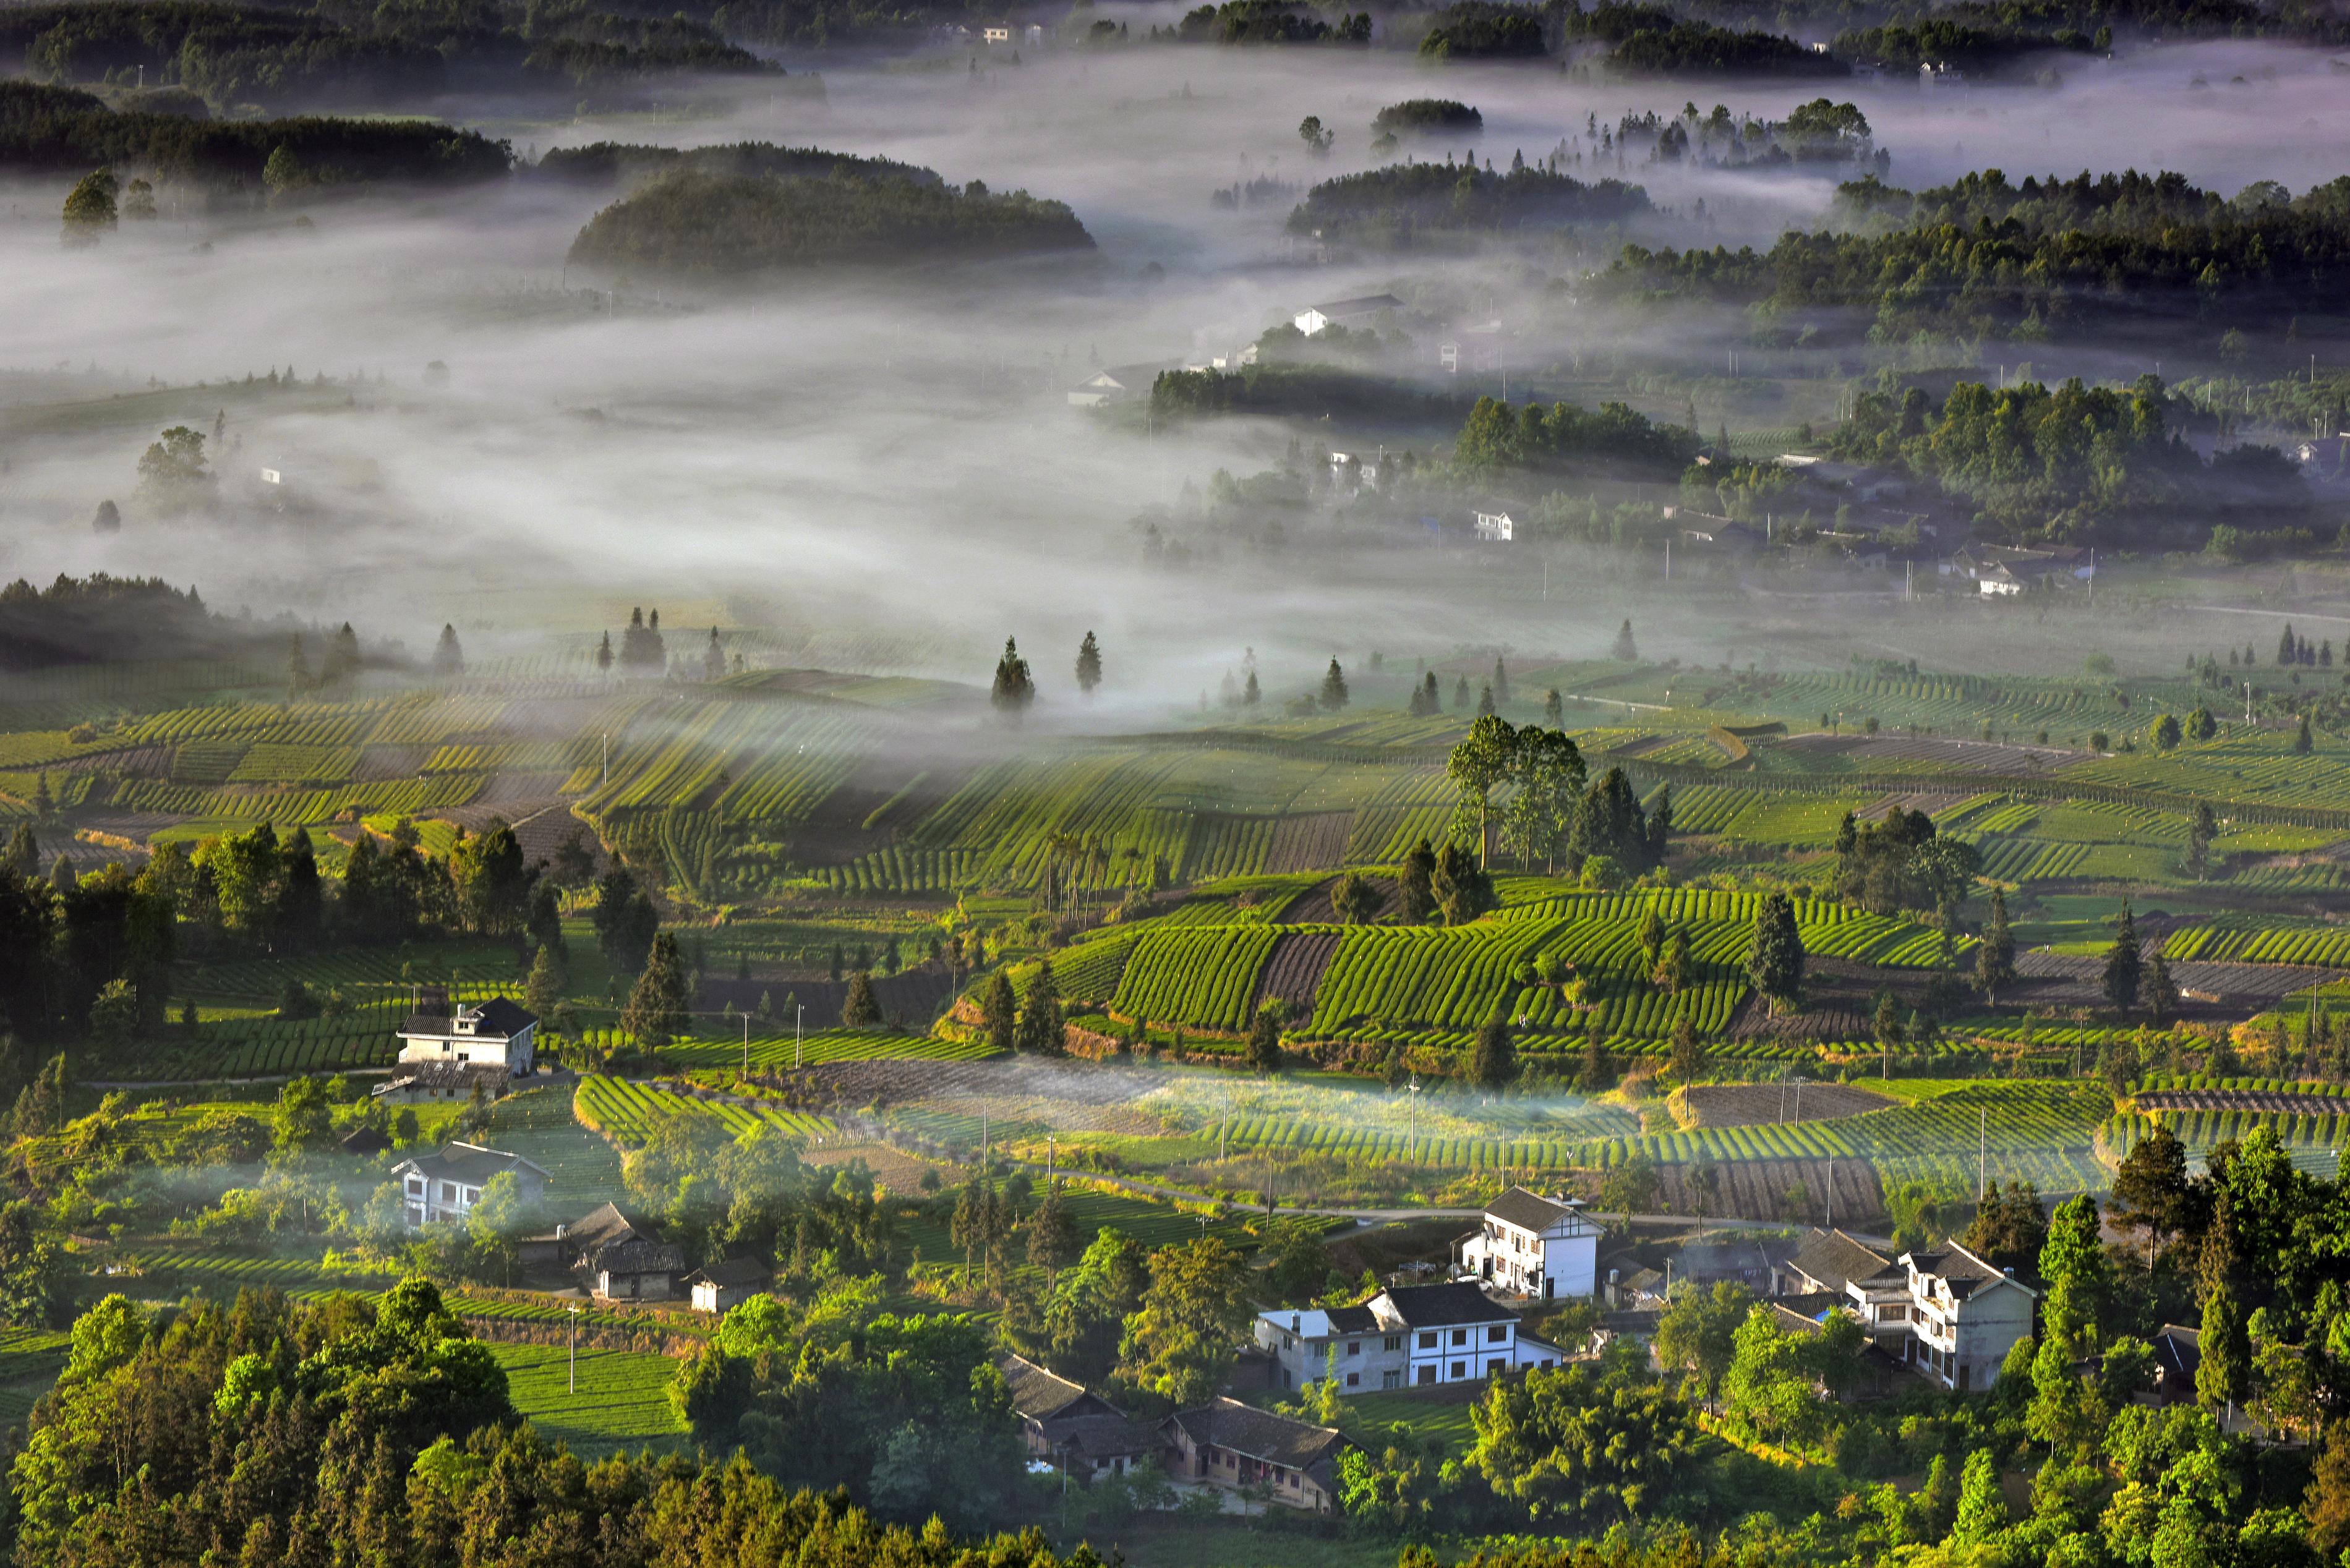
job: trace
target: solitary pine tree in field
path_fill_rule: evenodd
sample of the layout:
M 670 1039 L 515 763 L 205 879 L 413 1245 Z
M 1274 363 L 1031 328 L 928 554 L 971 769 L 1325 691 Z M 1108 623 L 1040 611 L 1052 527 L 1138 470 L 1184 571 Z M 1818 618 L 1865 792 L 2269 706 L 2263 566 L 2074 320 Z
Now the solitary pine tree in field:
M 1555 730 L 1562 729 L 1564 717 L 1562 693 L 1554 687 L 1545 693 L 1543 720 L 1545 727 Z
M 1638 660 L 1637 644 L 1630 621 L 1627 617 L 1622 623 L 1611 649 L 1612 657 L 1620 661 L 1629 662 Z
M 565 966 L 553 943 L 544 943 L 537 950 L 526 984 L 524 1003 L 526 1009 L 542 1019 L 549 1019 L 561 1002 L 567 981 Z
M 1348 688 L 1339 661 L 1334 657 L 1331 660 L 1321 685 L 1318 702 L 1325 711 L 1335 712 L 1342 710 L 1347 705 L 1349 699 Z
M 1004 1054 L 1012 1052 L 1015 1047 L 1017 1019 L 1017 996 L 1007 973 L 999 971 L 989 986 L 983 1003 L 983 1025 L 993 1051 Z
M 881 1010 L 875 994 L 869 971 L 860 970 L 851 976 L 842 1012 L 842 1023 L 849 1028 L 869 1028 L 881 1023 Z
M 1252 1023 L 1246 1043 L 1246 1056 L 1251 1068 L 1261 1073 L 1279 1072 L 1282 1063 L 1281 1036 L 1282 1009 L 1278 1001 L 1269 1002 L 1260 1008 Z
M 1494 663 L 1491 685 L 1496 703 L 1505 703 L 1509 701 L 1510 691 L 1509 682 L 1503 659 L 1497 654 Z
M 1685 1088 L 1703 1071 L 1707 1054 L 1704 1044 L 1698 1034 L 1690 1011 L 1684 1006 L 1677 1014 L 1672 1033 L 1669 1067 Z
M 1481 1027 L 1473 1045 L 1468 1071 L 1471 1081 L 1481 1088 L 1500 1089 L 1516 1079 L 1518 1068 L 1509 1020 L 1498 1009 Z
M 996 667 L 991 691 L 991 703 L 1008 720 L 1016 721 L 1035 701 L 1035 690 L 1028 661 L 1018 654 L 1015 639 L 1007 638 L 1004 649 Z
M 1243 691 L 1242 702 L 1244 707 L 1254 707 L 1262 701 L 1262 691 L 1257 672 L 1252 668 L 1247 673 Z
M 674 934 L 663 932 L 654 938 L 643 971 L 639 976 L 621 1013 L 621 1031 L 639 1047 L 658 1047 L 671 1043 L 689 1026 L 687 978 L 681 955 Z
M 2103 992 L 2108 1003 L 2117 1011 L 2127 1012 L 2137 1003 L 2141 987 L 2143 970 L 2142 953 L 2130 906 L 2126 899 L 2116 939 L 2106 953 L 2103 979 Z
M 1998 993 L 2012 983 L 2015 978 L 2013 937 L 2009 927 L 2003 890 L 1994 887 L 1991 895 L 1990 918 L 1985 926 L 1977 950 L 1975 979 L 1987 1002 L 1995 1005 Z
M 2158 941 L 2147 958 L 2141 982 L 2139 1000 L 2146 1012 L 2147 1022 L 2156 1028 L 2168 1027 L 2176 1004 L 2178 991 L 2168 960 Z
M 2292 750 L 2297 754 L 2309 754 L 2314 747 L 2314 739 L 2309 717 L 2304 713 L 2300 718 Z
M 1096 635 L 1091 629 L 1085 634 L 1076 656 L 1076 677 L 1082 693 L 1089 698 L 1102 680 L 1102 670 L 1100 654 Z
M 723 679 L 726 671 L 726 659 L 721 642 L 718 628 L 713 625 L 711 628 L 702 659 L 702 671 L 704 681 L 713 683 Z
M 1016 1027 L 1015 1048 L 1021 1052 L 1038 1055 L 1060 1055 L 1066 1053 L 1066 1027 L 1056 980 L 1048 961 L 1043 961 L 1026 990 L 1025 1002 Z
M 2204 879 L 2208 870 L 2210 848 L 2216 835 L 2216 818 L 2208 802 L 2199 801 L 2191 816 L 2186 867 L 2199 882 Z
M 452 624 L 444 623 L 432 656 L 432 670 L 438 677 L 449 677 L 461 674 L 465 666 L 461 644 Z
M 1801 1002 L 1805 956 L 1790 897 L 1782 890 L 1767 894 L 1755 927 L 1747 963 L 1748 980 L 1765 996 L 1773 1013 L 1786 1012 Z
M 608 672 L 615 659 L 608 631 L 605 631 L 594 659 L 600 674 Z

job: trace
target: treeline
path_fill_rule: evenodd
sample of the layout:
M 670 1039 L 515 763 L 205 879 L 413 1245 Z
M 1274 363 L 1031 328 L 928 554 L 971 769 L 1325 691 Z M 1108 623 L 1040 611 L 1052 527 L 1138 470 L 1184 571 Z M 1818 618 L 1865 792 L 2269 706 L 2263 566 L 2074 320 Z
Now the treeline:
M 1465 400 L 1449 394 L 1419 392 L 1380 378 L 1327 367 L 1256 365 L 1236 370 L 1161 371 L 1151 389 L 1150 410 L 1160 419 L 1197 418 L 1235 414 L 1318 417 L 1333 413 L 1384 419 L 1443 421 L 1460 417 Z
M 1945 16 L 1839 32 L 1832 43 L 1832 52 L 1842 58 L 1872 62 L 1894 70 L 1914 71 L 1929 61 L 1978 75 L 1994 73 L 2033 55 L 2061 51 L 2087 54 L 2098 47 L 2090 36 L 2069 26 L 2054 33 L 1995 25 L 1974 25 Z
M 837 175 L 870 179 L 899 179 L 928 187 L 942 183 L 935 171 L 887 159 L 837 153 L 815 148 L 790 148 L 754 141 L 688 149 L 601 141 L 578 147 L 549 150 L 530 169 L 536 176 L 582 185 L 632 183 L 680 170 L 724 175 L 827 178 Z
M 25 670 L 68 664 L 213 656 L 252 644 L 255 638 L 213 616 L 192 586 L 183 592 L 159 578 L 119 578 L 99 572 L 83 579 L 61 575 L 44 589 L 20 578 L 0 589 L 0 669 Z
M 2014 538 L 2200 546 L 2216 513 L 2237 508 L 2290 509 L 2306 505 L 2310 497 L 2293 462 L 2272 447 L 2246 445 L 2221 450 L 2207 463 L 2173 426 L 2178 406 L 2150 374 L 2127 389 L 2086 387 L 2076 378 L 2053 389 L 2032 381 L 1997 389 L 1976 382 L 1960 382 L 1938 407 L 1921 389 L 1866 393 L 1856 400 L 1853 418 L 1832 439 L 1839 456 L 1905 468 L 1976 505 L 1982 517 Z
M 1778 34 L 1729 29 L 1702 22 L 1685 20 L 1668 9 L 1636 0 L 1604 0 L 1590 11 L 1562 12 L 1560 18 L 1562 46 L 1601 41 L 1610 46 L 1606 63 L 1611 70 L 1622 75 L 1761 75 L 1802 78 L 1842 77 L 1849 68 L 1833 56 L 1816 52 Z
M 1308 43 L 1367 44 L 1371 37 L 1372 21 L 1368 13 L 1336 13 L 1334 20 L 1295 0 L 1226 0 L 1221 5 L 1200 6 L 1183 16 L 1173 33 L 1178 41 L 1232 44 L 1278 44 Z
M 1890 343 L 1939 335 L 2003 336 L 2027 340 L 2096 336 L 2133 323 L 2168 330 L 2186 320 L 2214 338 L 2228 330 L 2267 331 L 2300 313 L 2328 310 L 2350 279 L 2350 176 L 2294 197 L 2266 182 L 2231 202 L 2194 188 L 2180 175 L 2081 177 L 2011 186 L 1994 171 L 1915 196 L 1870 180 L 1845 188 L 1846 211 L 1866 207 L 1904 221 L 1890 234 L 1788 233 L 1771 250 L 1650 251 L 1633 244 L 1592 286 L 1602 296 L 1772 306 L 1787 316 L 1814 315 L 1818 326 L 1849 333 L 1856 306 L 1874 313 L 1869 335 Z
M 1470 161 L 1448 162 L 1405 163 L 1346 176 L 1315 185 L 1288 219 L 1288 231 L 1387 249 L 1408 249 L 1423 237 L 1622 222 L 1653 211 L 1645 190 L 1610 178 L 1589 184 L 1544 169 L 1520 166 L 1500 173 Z
M 1385 106 L 1372 119 L 1374 135 L 1426 134 L 1472 135 L 1482 132 L 1483 126 L 1482 112 L 1474 107 L 1453 99 L 1417 99 Z
M 1497 4 L 1492 0 L 1459 0 L 1437 13 L 1417 48 L 1421 57 L 1433 59 L 1536 57 L 1547 54 L 1550 46 L 1543 12 L 1530 6 Z
M 512 163 L 510 148 L 474 132 L 437 123 L 308 117 L 269 120 L 206 121 L 172 115 L 114 111 L 92 94 L 70 88 L 0 81 L 0 169 L 23 172 L 80 171 L 105 165 L 151 171 L 165 181 L 213 189 L 258 189 L 272 155 L 282 150 L 318 184 L 399 182 L 454 185 L 503 177 Z
M 723 278 L 842 263 L 885 263 L 991 257 L 1093 249 L 1093 241 L 1066 204 L 1016 192 L 998 196 L 975 181 L 962 189 L 919 184 L 909 179 L 803 179 L 706 173 L 688 170 L 673 174 L 595 214 L 569 253 L 572 262 L 619 268 L 641 267 L 684 277 Z
M 223 112 L 250 101 L 278 109 L 416 100 L 462 89 L 567 90 L 595 81 L 682 71 L 769 74 L 776 68 L 682 15 L 648 20 L 572 5 L 535 6 L 510 19 L 493 7 L 461 14 L 384 7 L 358 26 L 322 10 L 298 11 L 222 4 L 215 0 L 138 0 L 126 4 L 68 0 L 0 11 L 0 65 L 60 83 L 124 83 L 142 76 L 149 85 L 183 87 Z
M 1610 461 L 1675 472 L 1691 462 L 1701 444 L 1695 431 L 1679 426 L 1658 424 L 1627 405 L 1611 401 L 1592 411 L 1566 402 L 1553 403 L 1547 410 L 1533 401 L 1515 410 L 1504 401 L 1488 397 L 1479 399 L 1455 442 L 1455 465 L 1472 473 L 1508 468 L 1535 468 L 1582 461 Z

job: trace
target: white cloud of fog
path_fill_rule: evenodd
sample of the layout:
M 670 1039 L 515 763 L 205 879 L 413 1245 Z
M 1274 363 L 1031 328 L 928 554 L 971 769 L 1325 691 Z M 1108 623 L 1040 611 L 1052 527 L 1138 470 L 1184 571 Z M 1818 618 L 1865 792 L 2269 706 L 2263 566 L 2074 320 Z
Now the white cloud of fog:
M 1010 630 L 1055 664 L 1090 625 L 1128 662 L 1163 659 L 1168 697 L 1213 683 L 1242 643 L 1286 648 L 1302 670 L 1334 649 L 1443 650 L 1498 634 L 1491 606 L 1419 570 L 1374 587 L 1329 592 L 1311 561 L 1187 585 L 1139 576 L 1128 518 L 1217 466 L 1260 467 L 1280 439 L 1240 423 L 1131 440 L 1067 410 L 1062 393 L 1094 368 L 1222 350 L 1315 298 L 1415 282 L 1464 301 L 1510 296 L 1515 265 L 1390 258 L 1317 269 L 1284 259 L 1281 207 L 1211 213 L 1210 192 L 1258 172 L 1302 182 L 1368 165 L 1371 113 L 1406 96 L 1460 96 L 1485 112 L 1484 153 L 1538 157 L 1586 122 L 1695 100 L 1778 117 L 1818 88 L 1581 83 L 1548 67 L 1430 67 L 1388 54 L 1129 48 L 969 75 L 826 64 L 830 101 L 744 102 L 708 120 L 485 126 L 524 146 L 617 140 L 695 144 L 752 138 L 888 156 L 1070 202 L 1103 248 L 1097 265 L 939 270 L 601 312 L 562 292 L 564 252 L 603 194 L 536 186 L 315 209 L 315 234 L 189 219 L 126 226 L 93 251 L 62 251 L 53 219 L 63 182 L 0 199 L 0 265 L 10 280 L 0 368 L 88 365 L 179 385 L 292 364 L 300 375 L 387 372 L 348 409 L 232 403 L 224 486 L 240 494 L 272 460 L 338 504 L 326 518 L 169 523 L 139 515 L 110 539 L 88 531 L 99 498 L 131 500 L 133 463 L 164 418 L 0 435 L 0 576 L 135 570 L 200 582 L 215 603 L 288 604 L 417 640 L 416 623 L 501 621 L 593 630 L 635 601 L 773 602 L 800 623 L 870 618 L 910 634 L 966 676 Z M 2170 167 L 2226 191 L 2265 176 L 2302 188 L 2339 172 L 2350 99 L 2322 54 L 2229 43 L 2152 49 L 2115 63 L 2069 62 L 2064 86 L 1925 96 L 1905 86 L 1851 90 L 1895 155 L 1894 181 L 1918 187 L 1988 163 L 2023 173 Z M 1704 196 L 1721 238 L 1761 242 L 1824 211 L 1832 180 L 1665 171 L 1634 162 L 1622 172 L 1674 206 Z M 1588 649 L 1621 608 L 1561 591 L 1562 610 L 1536 602 L 1499 628 L 1521 646 Z M 1307 158 L 1295 128 L 1310 112 L 1339 133 L 1330 160 Z M 170 400 L 172 416 L 209 426 L 218 396 L 195 389 Z M 57 383 L 14 379 L 10 397 L 54 396 Z M 445 389 L 422 383 L 430 359 L 452 367 Z

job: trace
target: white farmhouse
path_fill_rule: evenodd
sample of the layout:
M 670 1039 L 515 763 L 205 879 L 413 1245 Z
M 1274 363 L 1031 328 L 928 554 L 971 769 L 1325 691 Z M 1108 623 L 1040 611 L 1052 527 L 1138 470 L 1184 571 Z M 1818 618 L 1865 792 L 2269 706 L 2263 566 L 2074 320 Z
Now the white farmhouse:
M 396 1033 L 403 1043 L 398 1058 L 401 1064 L 447 1062 L 502 1067 L 510 1076 L 524 1076 L 534 1071 L 536 1015 L 500 996 L 473 1006 L 459 1005 L 449 1014 L 421 1013 L 411 1015 Z
M 1096 373 L 1066 394 L 1069 405 L 1076 407 L 1099 407 L 1123 400 L 1129 393 L 1129 387 L 1108 371 Z
M 1375 326 L 1382 315 L 1400 309 L 1404 302 L 1388 293 L 1327 302 L 1309 307 L 1293 317 L 1293 324 L 1304 336 L 1315 337 L 1334 326 L 1356 329 Z
M 1778 1287 L 1841 1294 L 1877 1346 L 1890 1357 L 1950 1390 L 1978 1392 L 1991 1388 L 2012 1345 L 2031 1333 L 2037 1293 L 1957 1242 L 1891 1258 L 1842 1231 L 1814 1231 L 1799 1251 L 1776 1271 Z
M 1496 513 L 1477 512 L 1474 517 L 1474 535 L 1480 542 L 1504 543 L 1514 542 L 1514 521 L 1507 512 Z
M 536 1204 L 544 1199 L 549 1173 L 523 1156 L 465 1142 L 454 1142 L 437 1153 L 410 1158 L 394 1167 L 391 1175 L 400 1185 L 406 1222 L 411 1229 L 435 1223 L 463 1221 L 491 1179 L 511 1171 L 517 1179 L 525 1204 Z
M 1565 1359 L 1560 1348 L 1521 1333 L 1517 1313 L 1492 1300 L 1474 1282 L 1460 1282 L 1443 1284 L 1390 1287 L 1358 1305 L 1328 1308 L 1262 1311 L 1253 1323 L 1253 1341 L 1274 1361 L 1284 1390 L 1334 1377 L 1344 1395 L 1476 1381 L 1523 1370 L 1555 1367 Z
M 1465 1272 L 1507 1293 L 1544 1300 L 1591 1296 L 1596 1289 L 1596 1251 L 1602 1229 L 1575 1202 L 1548 1199 L 1521 1187 L 1512 1189 L 1485 1207 L 1481 1227 L 1459 1242 L 1459 1263 Z

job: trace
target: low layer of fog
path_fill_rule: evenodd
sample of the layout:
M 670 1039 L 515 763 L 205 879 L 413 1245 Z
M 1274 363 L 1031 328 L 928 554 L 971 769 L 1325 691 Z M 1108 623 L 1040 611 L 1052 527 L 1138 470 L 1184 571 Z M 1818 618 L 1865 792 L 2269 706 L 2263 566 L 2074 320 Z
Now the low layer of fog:
M 1542 598 L 1411 566 L 1331 587 L 1328 562 L 1291 556 L 1187 579 L 1144 574 L 1131 517 L 1222 467 L 1246 473 L 1277 458 L 1288 434 L 1243 423 L 1131 431 L 1069 408 L 1066 391 L 1101 367 L 1159 366 L 1229 351 L 1315 300 L 1388 288 L 1457 305 L 1419 348 L 1465 318 L 1515 316 L 1529 289 L 1577 270 L 1570 253 L 1473 262 L 1375 256 L 1315 266 L 1284 249 L 1286 204 L 1211 211 L 1211 192 L 1260 174 L 1303 183 L 1372 164 L 1370 115 L 1408 96 L 1458 96 L 1484 111 L 1480 157 L 1582 147 L 1585 177 L 1621 172 L 1672 211 L 1660 237 L 1760 243 L 1825 213 L 1835 179 L 1596 164 L 1584 124 L 1694 101 L 1776 118 L 1819 88 L 1587 83 L 1548 67 L 1423 67 L 1399 54 L 1134 47 L 914 68 L 827 62 L 827 102 L 739 100 L 723 114 L 482 127 L 530 150 L 608 139 L 688 145 L 750 138 L 888 156 L 1070 202 L 1102 249 L 1087 264 L 950 268 L 703 297 L 638 281 L 619 302 L 563 265 L 572 235 L 606 196 L 530 182 L 421 201 L 371 200 L 240 218 L 128 223 L 92 250 L 63 249 L 55 215 L 67 182 L 26 185 L 0 199 L 0 264 L 12 282 L 0 338 L 0 578 L 105 570 L 199 582 L 212 602 L 346 619 L 414 645 L 447 618 L 484 649 L 526 654 L 619 622 L 632 603 L 671 604 L 672 626 L 718 618 L 866 637 L 862 663 L 977 679 L 1007 632 L 1059 663 L 1087 626 L 1115 649 L 1124 721 L 1211 685 L 1246 643 L 1309 667 L 1334 651 L 1440 655 L 1464 642 L 1590 653 L 1631 602 L 1624 584 L 1563 578 Z M 1922 92 L 1908 84 L 1835 91 L 1863 105 L 1900 183 L 1918 188 L 1988 164 L 2023 173 L 2169 167 L 2226 192 L 2266 177 L 2300 189 L 2344 171 L 2350 96 L 2322 53 L 2218 43 L 2062 63 L 2062 86 Z M 161 425 L 224 416 L 219 516 L 161 517 L 137 499 L 135 462 Z M 1586 311 L 1523 350 L 1530 364 L 1622 345 L 1617 326 Z M 1700 320 L 1631 345 L 1685 360 L 1714 355 Z M 1649 646 L 1719 657 L 1721 634 L 1661 624 Z M 305 387 L 269 394 L 216 384 L 290 365 Z M 1939 632 L 1878 630 L 1856 645 L 1939 651 Z M 1295 132 L 1309 113 L 1337 132 L 1330 156 L 1310 158 Z M 89 514 L 109 496 L 126 511 L 120 534 L 94 535 Z M 1775 613 L 1791 638 L 1833 638 L 1799 607 Z

